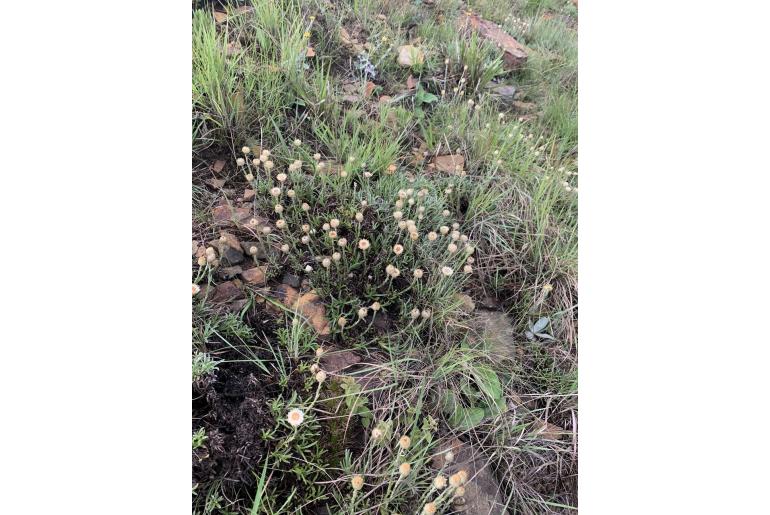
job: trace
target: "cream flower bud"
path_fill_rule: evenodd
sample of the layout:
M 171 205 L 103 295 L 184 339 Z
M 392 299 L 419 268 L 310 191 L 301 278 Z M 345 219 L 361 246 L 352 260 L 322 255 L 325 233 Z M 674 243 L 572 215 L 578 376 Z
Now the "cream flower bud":
M 453 270 L 451 267 L 445 266 L 441 268 L 441 273 L 445 276 L 450 276 L 453 274 Z
M 413 320 L 419 318 L 421 313 L 419 309 L 417 308 L 415 308 L 411 310 L 410 315 Z
M 320 369 L 319 365 L 315 363 L 313 363 L 310 367 L 310 372 L 315 375 Z
M 447 248 L 447 250 L 451 253 L 455 253 L 458 249 L 457 245 L 453 243 L 450 243 Z
M 397 200 L 395 204 L 395 206 L 398 210 L 399 209 L 403 208 L 403 201 L 401 200 Z
M 306 273 L 309 273 L 313 271 L 313 269 L 311 265 L 306 265 L 305 269 L 304 269 Z
M 288 176 L 284 173 L 279 173 L 276 177 L 277 180 L 282 183 L 286 181 L 287 177 Z
M 244 166 L 245 164 L 245 159 L 241 158 L 237 158 L 236 160 L 236 164 L 239 166 Z
M 429 502 L 424 505 L 422 512 L 425 515 L 433 515 L 437 512 L 437 508 L 435 502 Z
M 358 248 L 362 250 L 366 250 L 370 247 L 370 243 L 369 241 L 365 239 L 361 239 L 358 243 Z
M 284 207 L 281 205 L 279 204 L 274 206 L 274 211 L 279 214 L 284 212 Z
M 360 222 L 363 221 L 363 215 L 361 212 L 357 212 L 355 215 L 355 217 L 356 221 Z
M 447 484 L 447 480 L 445 476 L 444 476 L 440 474 L 434 479 L 433 483 L 434 487 L 438 490 L 445 488 Z
M 284 219 L 280 219 L 276 221 L 276 227 L 279 229 L 284 229 L 286 226 L 286 222 Z
M 366 317 L 368 313 L 368 309 L 365 307 L 363 307 L 358 310 L 358 316 L 361 320 L 362 319 Z
M 281 189 L 277 187 L 273 187 L 270 191 L 270 194 L 275 197 L 276 197 L 280 196 L 281 192 Z
M 262 233 L 266 235 L 270 234 L 272 231 L 273 230 L 269 227 L 266 226 L 262 228 Z
M 303 224 L 301 227 L 302 231 L 305 233 L 309 233 L 310 229 L 310 226 L 307 224 Z
M 469 274 L 473 272 L 473 269 L 471 265 L 465 265 L 463 268 L 464 273 Z
M 400 211 L 395 211 L 393 214 L 394 219 L 399 220 L 403 217 L 403 213 Z
M 426 308 L 422 310 L 421 315 L 423 319 L 429 319 L 432 313 L 431 310 Z
M 347 241 L 346 238 L 340 238 L 337 243 L 339 247 L 344 247 L 347 245 Z
M 411 443 L 411 440 L 409 436 L 405 435 L 399 439 L 399 445 L 401 449 L 406 450 L 410 447 Z
M 281 247 L 281 251 L 284 253 L 288 253 L 290 249 L 289 245 L 287 244 L 283 244 Z
M 322 229 L 325 231 L 329 231 L 331 227 L 328 223 L 324 223 L 322 226 Z
M 315 353 L 316 357 L 320 357 L 319 358 L 325 353 L 325 348 L 322 346 L 320 346 L 316 348 Z
M 302 203 L 301 208 L 302 210 L 306 212 L 310 210 L 310 205 L 306 203 Z
M 253 181 L 254 179 L 254 175 L 250 173 L 249 173 L 245 175 L 246 180 L 249 182 Z
M 251 151 L 251 149 L 247 146 L 243 146 L 241 150 L 243 154 L 249 154 Z
M 302 143 L 300 139 L 295 139 L 293 142 L 294 146 L 301 146 Z
M 448 234 L 449 231 L 449 227 L 445 226 L 441 226 L 439 230 L 442 235 L 444 235 Z
M 337 321 L 337 325 L 341 328 L 345 326 L 347 322 L 348 321 L 344 318 L 346 317 L 339 317 Z
M 432 231 L 429 233 L 428 234 L 428 238 L 430 241 L 434 241 L 436 240 L 438 236 L 436 232 Z
M 413 277 L 417 279 L 421 279 L 423 277 L 424 273 L 422 269 L 418 268 L 413 271 Z
M 322 261 L 322 266 L 326 268 L 329 268 L 331 265 L 331 259 L 327 258 L 324 258 Z
M 451 451 L 447 451 L 444 455 L 444 459 L 447 464 L 452 463 L 454 460 L 454 453 L 450 450 Z
M 406 222 L 404 220 L 400 220 L 398 223 L 398 227 L 401 229 L 402 229 L 406 228 Z
M 364 478 L 360 475 L 355 475 L 351 480 L 351 485 L 354 491 L 359 491 L 363 488 L 364 484 Z
M 310 241 L 310 237 L 307 235 L 305 235 L 301 237 L 301 242 L 304 244 L 308 244 Z
M 381 308 L 381 304 L 378 302 L 376 301 L 372 303 L 370 307 L 375 312 L 380 310 Z
M 328 236 L 332 239 L 336 239 L 338 234 L 337 233 L 335 230 L 331 230 L 328 232 Z
M 397 244 L 393 246 L 393 251 L 396 255 L 400 255 L 403 253 L 404 249 L 402 245 L 401 244 Z
M 333 228 L 338 228 L 340 224 L 340 222 L 337 218 L 330 220 L 330 221 L 329 225 Z
M 411 470 L 411 464 L 407 462 L 403 463 L 399 466 L 399 473 L 402 478 L 406 477 L 410 474 Z
M 270 170 L 274 168 L 274 164 L 273 161 L 267 160 L 269 161 L 264 162 L 264 168 L 269 171 Z
M 338 252 L 334 252 L 332 255 L 332 260 L 336 262 L 340 261 L 341 258 L 341 254 Z

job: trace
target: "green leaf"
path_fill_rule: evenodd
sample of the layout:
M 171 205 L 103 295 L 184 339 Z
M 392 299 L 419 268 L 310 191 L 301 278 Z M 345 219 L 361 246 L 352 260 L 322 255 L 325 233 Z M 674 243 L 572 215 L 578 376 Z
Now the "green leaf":
M 484 366 L 476 366 L 471 369 L 471 373 L 480 389 L 489 399 L 493 401 L 502 397 L 502 386 L 496 373 L 491 368 Z
M 549 324 L 550 320 L 548 317 L 543 317 L 539 319 L 538 319 L 532 327 L 532 331 L 530 331 L 534 333 L 538 333 L 540 332 Z
M 466 430 L 474 428 L 482 422 L 485 416 L 484 409 L 477 407 L 470 407 L 468 408 L 460 408 L 456 410 L 454 414 L 449 420 L 450 425 L 460 430 Z

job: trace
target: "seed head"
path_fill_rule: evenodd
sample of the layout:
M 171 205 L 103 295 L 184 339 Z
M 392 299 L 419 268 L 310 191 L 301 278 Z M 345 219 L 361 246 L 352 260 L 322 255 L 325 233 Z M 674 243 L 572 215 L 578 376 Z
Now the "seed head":
M 402 254 L 404 250 L 403 246 L 401 244 L 397 244 L 393 246 L 393 251 L 397 256 Z
M 410 474 L 411 470 L 411 464 L 407 462 L 403 463 L 399 466 L 399 472 L 401 477 L 404 478 Z
M 436 489 L 440 490 L 446 487 L 447 483 L 447 481 L 446 477 L 440 474 L 434 479 L 433 484 Z
M 364 478 L 360 475 L 355 475 L 351 480 L 351 485 L 354 491 L 359 491 L 363 488 L 364 484 Z
M 424 506 L 422 511 L 424 515 L 433 515 L 435 514 L 437 510 L 435 502 L 429 502 L 424 505 Z

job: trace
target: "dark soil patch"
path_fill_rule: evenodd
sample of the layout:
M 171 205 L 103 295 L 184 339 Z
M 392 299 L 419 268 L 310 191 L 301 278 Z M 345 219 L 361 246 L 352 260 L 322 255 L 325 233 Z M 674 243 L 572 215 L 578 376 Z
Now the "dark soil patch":
M 267 406 L 267 396 L 263 385 L 265 381 L 258 378 L 259 369 L 252 363 L 224 363 L 218 369 L 215 376 L 206 383 L 193 388 L 193 432 L 201 427 L 205 428 L 208 438 L 202 447 L 193 452 L 193 483 L 205 483 L 222 478 L 225 489 L 243 487 L 247 488 L 256 484 L 255 471 L 265 455 L 267 443 L 260 439 L 261 430 L 273 426 L 274 422 Z

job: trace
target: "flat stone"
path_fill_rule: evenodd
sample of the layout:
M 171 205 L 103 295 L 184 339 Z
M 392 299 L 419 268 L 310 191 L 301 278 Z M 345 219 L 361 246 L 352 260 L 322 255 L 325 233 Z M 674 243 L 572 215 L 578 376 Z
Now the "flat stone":
M 282 284 L 277 287 L 276 292 L 277 297 L 279 301 L 287 307 L 292 308 L 297 301 L 299 297 L 299 293 L 297 289 L 287 284 Z
M 240 263 L 244 261 L 244 256 L 242 252 L 233 248 L 226 244 L 220 244 L 220 256 L 224 263 L 224 264 L 232 266 Z
M 255 190 L 251 189 L 246 189 L 244 190 L 243 199 L 245 201 L 249 201 L 254 199 L 255 195 Z
M 498 84 L 488 88 L 491 95 L 500 99 L 508 101 L 514 101 L 517 90 L 515 86 L 503 84 Z
M 266 276 L 267 268 L 266 264 L 261 266 L 255 267 L 242 271 L 241 276 L 247 283 L 253 285 L 262 286 L 266 284 Z
M 514 335 L 514 327 L 508 316 L 503 312 L 491 310 L 477 310 L 469 325 L 476 334 L 476 335 L 482 338 L 484 344 L 492 355 L 501 357 L 514 358 L 516 351 L 516 345 Z
M 301 283 L 300 277 L 286 272 L 282 278 L 281 282 L 290 286 L 294 288 L 299 288 Z
M 246 297 L 244 293 L 238 286 L 236 282 L 232 281 L 227 281 L 217 285 L 213 294 L 210 298 L 210 301 L 214 303 L 222 303 Z
M 216 273 L 218 277 L 224 280 L 229 280 L 234 278 L 244 270 L 239 266 L 233 266 L 229 267 L 223 267 L 219 268 Z
M 328 373 L 336 374 L 345 369 L 361 362 L 361 358 L 354 352 L 350 350 L 339 350 L 331 349 L 324 353 L 320 360 L 321 368 Z
M 503 60 L 505 65 L 508 70 L 513 70 L 521 68 L 526 62 L 528 56 L 524 46 L 500 28 L 496 23 L 486 20 L 475 14 L 461 13 L 458 19 L 458 22 L 461 28 L 469 27 L 474 30 L 478 31 L 481 36 L 490 41 L 503 51 Z
M 464 170 L 465 160 L 463 156 L 459 154 L 450 154 L 448 155 L 437 156 L 432 160 L 432 164 L 440 171 L 450 173 L 455 173 L 459 170 Z
M 480 453 L 474 453 L 474 449 L 455 438 L 439 446 L 439 454 L 433 457 L 432 464 L 434 468 L 439 468 L 445 465 L 444 460 L 444 453 L 451 449 L 455 456 L 454 460 L 445 471 L 448 476 L 464 469 L 468 474 L 468 481 L 464 484 L 465 494 L 462 498 L 457 498 L 454 503 L 455 508 L 468 515 L 505 515 L 505 501 L 502 496 L 500 487 L 488 465 L 488 458 Z
M 327 335 L 331 333 L 328 321 L 325 314 L 325 307 L 319 296 L 314 291 L 310 291 L 300 297 L 294 307 L 294 309 L 304 316 L 319 335 Z
M 475 309 L 475 304 L 473 300 L 469 295 L 463 293 L 459 293 L 455 295 L 455 299 L 460 303 L 460 308 L 463 312 L 468 313 L 472 313 Z

